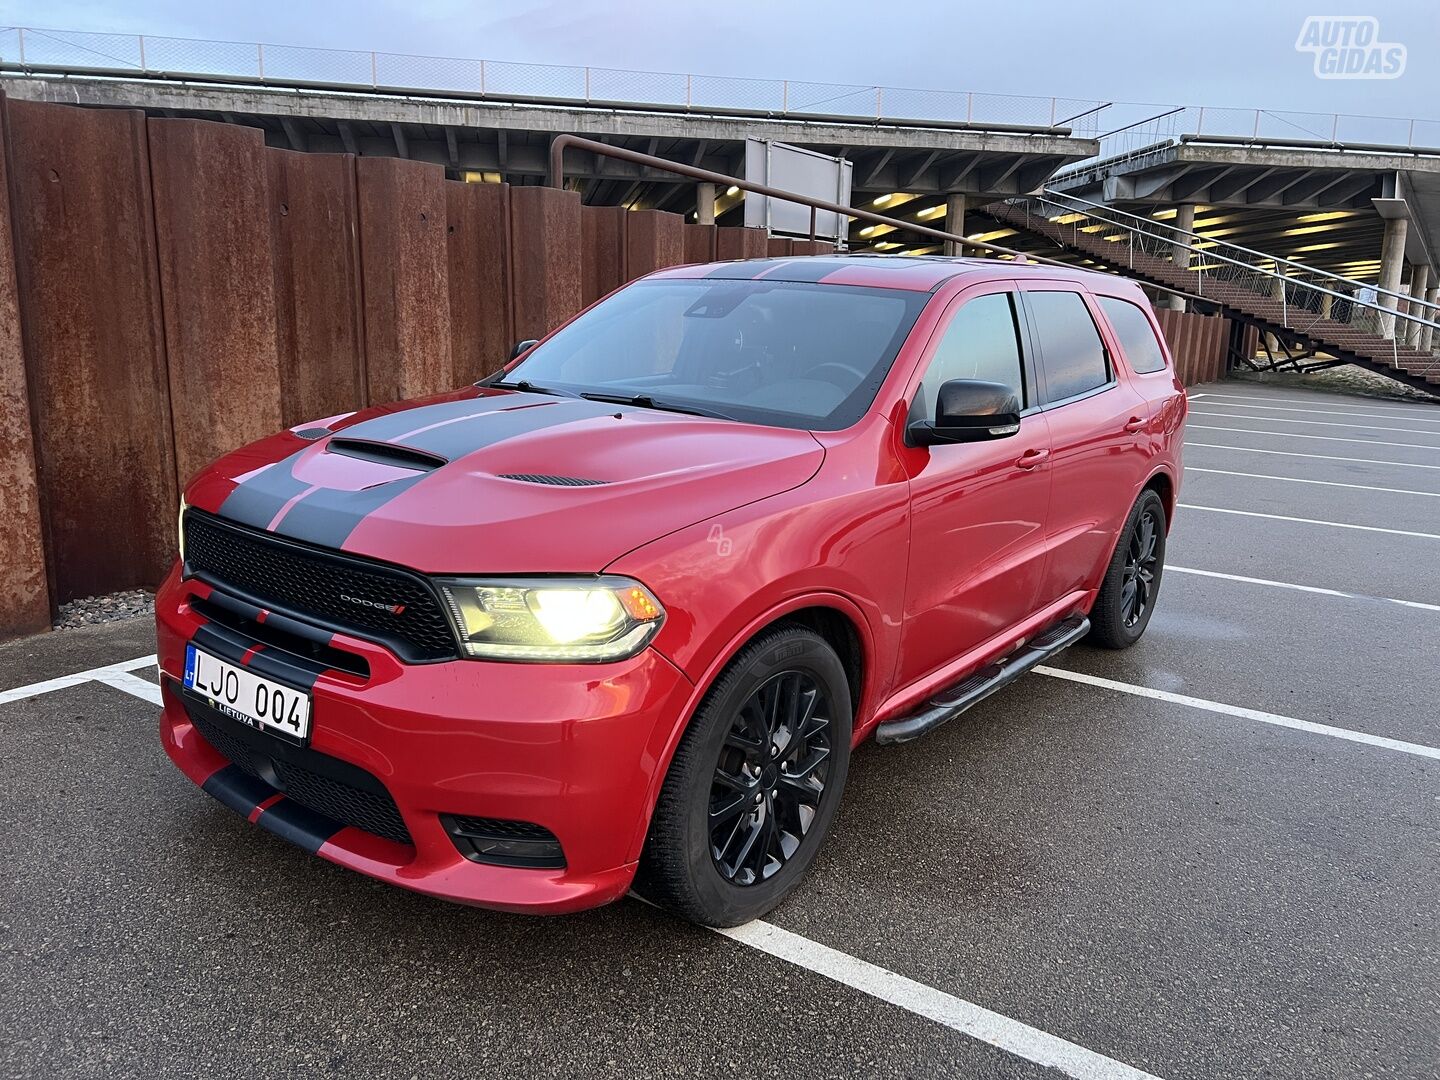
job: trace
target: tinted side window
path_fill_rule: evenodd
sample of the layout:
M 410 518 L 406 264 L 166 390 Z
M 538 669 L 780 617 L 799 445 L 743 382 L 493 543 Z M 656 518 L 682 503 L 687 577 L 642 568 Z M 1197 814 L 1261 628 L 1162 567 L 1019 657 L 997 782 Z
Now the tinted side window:
M 930 363 L 917 396 L 925 417 L 933 416 L 936 390 L 945 382 L 957 379 L 981 380 L 1001 383 L 1011 387 L 1022 404 L 1026 404 L 1017 324 L 1012 293 L 994 293 L 980 296 L 963 303 L 944 332 Z
M 1079 395 L 1109 383 L 1110 377 L 1103 344 L 1096 326 L 1080 294 L 1062 291 L 1036 291 L 1025 294 L 1031 320 L 1039 341 L 1048 399 L 1053 402 Z
M 1097 297 L 1099 304 L 1114 330 L 1132 370 L 1137 373 L 1149 373 L 1162 370 L 1165 366 L 1164 354 L 1151 325 L 1140 307 L 1129 302 L 1114 297 Z

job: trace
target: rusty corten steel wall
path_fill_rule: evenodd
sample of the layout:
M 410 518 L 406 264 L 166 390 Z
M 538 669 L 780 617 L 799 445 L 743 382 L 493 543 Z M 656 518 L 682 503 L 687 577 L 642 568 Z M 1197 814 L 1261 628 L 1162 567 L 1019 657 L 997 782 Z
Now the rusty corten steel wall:
M 275 318 L 280 379 L 282 424 L 290 426 L 352 410 L 365 401 L 366 389 L 358 239 L 358 212 L 353 158 L 349 155 L 309 154 L 271 148 L 265 152 L 274 275 Z
M 56 603 L 141 583 L 158 581 L 173 558 L 176 479 L 156 255 L 146 120 L 141 112 L 79 108 L 11 100 L 7 106 L 11 207 L 25 347 L 52 594 Z M 236 411 L 249 412 L 252 403 L 242 398 Z M 3 552 L 7 566 L 19 554 Z
M 156 229 L 178 476 L 183 482 L 215 457 L 279 429 L 282 418 L 267 175 L 263 137 L 260 130 L 195 120 L 152 118 L 148 122 Z
M 642 210 L 629 213 L 626 225 L 626 263 L 627 277 L 632 280 L 662 268 L 681 264 L 685 261 L 683 219 L 680 215 L 656 210 Z
M 764 229 L 735 227 L 717 227 L 716 258 L 722 260 L 761 258 L 767 257 L 768 247 L 768 235 Z
M 626 272 L 626 234 L 628 211 L 622 206 L 581 206 L 582 259 L 582 300 L 587 305 L 612 292 L 630 277 Z
M 1222 316 L 1211 316 L 1162 308 L 1156 311 L 1157 319 L 1173 357 L 1177 374 L 1184 385 L 1188 386 L 1223 378 L 1231 320 Z
M 393 158 L 358 158 L 356 164 L 359 199 L 365 321 L 366 357 L 370 403 L 375 404 L 435 393 L 450 387 L 452 368 L 448 304 L 447 199 L 443 169 L 439 165 Z
M 583 307 L 581 263 L 581 199 L 577 192 L 537 186 L 510 189 L 513 250 L 514 333 L 517 339 L 539 338 L 572 316 Z
M 716 226 L 693 223 L 685 223 L 683 229 L 685 262 L 690 263 L 708 262 L 715 260 Z
M 446 183 L 449 314 L 452 365 L 451 386 L 459 386 L 475 381 L 499 368 L 507 359 L 515 338 L 511 330 L 507 261 L 509 248 L 509 189 L 506 185 Z
M 38 631 L 50 625 L 50 607 L 35 455 L 22 340 L 22 329 L 9 206 L 7 170 L 0 155 L 0 508 L 0 637 Z M 4 142 L 3 107 L 0 107 L 0 145 Z

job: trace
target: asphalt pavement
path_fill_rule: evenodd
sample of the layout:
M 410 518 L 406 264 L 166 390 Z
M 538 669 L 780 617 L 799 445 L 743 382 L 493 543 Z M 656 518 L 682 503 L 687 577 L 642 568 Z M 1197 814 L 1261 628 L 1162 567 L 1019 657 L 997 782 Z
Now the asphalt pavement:
M 802 888 L 764 922 L 729 937 L 682 923 L 633 899 L 576 917 L 531 919 L 460 908 L 391 888 L 330 865 L 252 826 L 187 782 L 157 744 L 151 629 L 144 619 L 65 631 L 0 646 L 0 874 L 0 1075 L 22 1077 L 316 1076 L 1159 1077 L 1433 1078 L 1440 1074 L 1440 517 L 1440 408 L 1226 382 L 1195 388 L 1183 487 L 1159 607 L 1145 640 L 1125 654 L 1076 647 L 927 738 L 898 748 L 860 747 L 833 834 Z M 4 691 L 131 661 L 134 671 L 6 698 Z

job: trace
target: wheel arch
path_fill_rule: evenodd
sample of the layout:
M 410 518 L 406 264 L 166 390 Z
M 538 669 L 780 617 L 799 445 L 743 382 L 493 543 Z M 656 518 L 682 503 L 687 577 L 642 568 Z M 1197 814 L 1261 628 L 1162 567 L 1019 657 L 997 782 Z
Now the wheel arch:
M 1146 490 L 1153 490 L 1160 498 L 1164 507 L 1166 518 L 1166 528 L 1167 534 L 1174 519 L 1174 512 L 1177 494 L 1174 479 L 1166 469 L 1162 468 L 1153 473 L 1146 481 L 1136 498 Z
M 814 631 L 836 650 L 845 669 L 852 697 L 854 730 L 861 730 L 861 719 L 877 691 L 874 638 L 860 608 L 842 594 L 821 592 L 792 597 L 759 615 L 729 641 L 695 682 L 680 721 L 671 727 L 651 773 L 645 801 L 645 818 L 630 846 L 631 858 L 637 860 L 646 838 L 654 808 L 676 750 L 704 698 L 724 670 L 749 643 L 765 632 L 784 625 L 798 625 Z

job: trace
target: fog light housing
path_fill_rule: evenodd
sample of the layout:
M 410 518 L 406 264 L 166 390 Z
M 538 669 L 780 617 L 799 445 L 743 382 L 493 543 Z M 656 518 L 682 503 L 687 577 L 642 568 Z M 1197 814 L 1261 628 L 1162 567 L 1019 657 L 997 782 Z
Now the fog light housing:
M 537 824 L 512 820 L 448 815 L 441 815 L 441 822 L 458 850 L 466 858 L 477 863 L 520 868 L 559 869 L 567 865 L 559 841 L 549 830 Z

